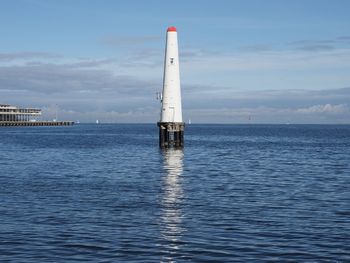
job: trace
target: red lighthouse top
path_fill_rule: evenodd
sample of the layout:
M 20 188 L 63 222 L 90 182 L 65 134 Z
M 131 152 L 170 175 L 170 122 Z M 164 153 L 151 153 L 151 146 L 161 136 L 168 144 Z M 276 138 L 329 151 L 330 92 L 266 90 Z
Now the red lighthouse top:
M 167 32 L 177 32 L 176 27 L 172 26 L 170 27 L 168 27 Z

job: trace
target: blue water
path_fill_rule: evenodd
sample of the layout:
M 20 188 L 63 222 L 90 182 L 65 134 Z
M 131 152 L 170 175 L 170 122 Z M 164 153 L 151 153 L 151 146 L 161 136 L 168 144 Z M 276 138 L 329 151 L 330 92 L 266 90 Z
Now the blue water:
M 222 262 L 283 261 L 304 262 L 350 262 L 350 126 L 292 125 L 187 125 L 185 134 L 186 144 L 184 150 L 174 150 L 162 151 L 158 149 L 157 125 L 78 125 L 71 127 L 14 127 L 0 128 L 0 262 Z

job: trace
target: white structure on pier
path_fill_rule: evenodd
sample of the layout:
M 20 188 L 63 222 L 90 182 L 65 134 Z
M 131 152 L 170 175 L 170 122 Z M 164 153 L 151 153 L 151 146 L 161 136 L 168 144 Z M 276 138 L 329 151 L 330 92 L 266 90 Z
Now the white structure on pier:
M 16 122 L 27 121 L 31 121 L 35 120 L 35 118 L 41 115 L 41 109 L 29 108 L 18 108 L 18 107 L 5 104 L 0 104 L 0 122 Z

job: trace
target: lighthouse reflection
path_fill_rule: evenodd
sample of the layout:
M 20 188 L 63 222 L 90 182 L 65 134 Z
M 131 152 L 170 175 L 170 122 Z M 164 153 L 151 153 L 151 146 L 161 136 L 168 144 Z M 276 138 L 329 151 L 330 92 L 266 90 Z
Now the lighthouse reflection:
M 176 254 L 180 239 L 184 231 L 182 223 L 183 215 L 182 209 L 183 195 L 182 181 L 183 167 L 183 158 L 184 154 L 182 149 L 167 149 L 163 151 L 163 167 L 165 173 L 163 179 L 163 194 L 161 202 L 161 233 L 164 240 L 164 244 L 165 252 L 167 255 L 164 259 L 171 261 Z

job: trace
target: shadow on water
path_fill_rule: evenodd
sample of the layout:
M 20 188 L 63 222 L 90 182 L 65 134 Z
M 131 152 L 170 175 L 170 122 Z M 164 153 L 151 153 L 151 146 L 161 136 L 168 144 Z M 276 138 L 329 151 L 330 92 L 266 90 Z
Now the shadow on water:
M 162 179 L 163 193 L 161 201 L 161 235 L 164 241 L 164 256 L 163 260 L 170 261 L 177 257 L 180 250 L 181 239 L 183 234 L 185 231 L 182 220 L 183 220 L 182 202 L 183 202 L 184 193 L 182 185 L 183 161 L 184 154 L 183 149 L 166 149 L 162 151 L 163 157 L 163 165 L 164 175 Z

